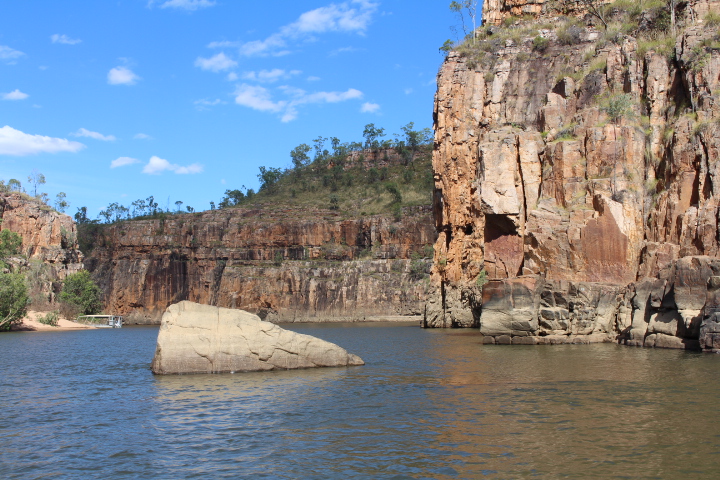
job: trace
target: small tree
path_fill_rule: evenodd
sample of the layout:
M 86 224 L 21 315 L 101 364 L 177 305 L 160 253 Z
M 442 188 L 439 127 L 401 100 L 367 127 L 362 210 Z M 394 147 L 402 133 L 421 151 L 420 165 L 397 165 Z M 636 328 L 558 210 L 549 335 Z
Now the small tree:
M 245 195 L 242 191 L 237 189 L 231 190 L 225 190 L 225 195 L 219 204 L 219 208 L 225 208 L 238 205 L 245 199 Z
M 449 53 L 453 50 L 454 44 L 453 40 L 447 39 L 443 44 L 438 50 L 443 56 L 447 57 Z
M 37 190 L 38 186 L 46 183 L 46 179 L 45 179 L 44 175 L 36 170 L 33 170 L 31 174 L 28 177 L 28 181 L 33 187 L 34 192 L 34 196 L 37 197 L 38 195 Z
M 69 204 L 66 200 L 66 194 L 63 192 L 61 192 L 56 195 L 55 206 L 56 210 L 61 213 L 64 213 L 69 206 Z
M 7 229 L 0 231 L 0 266 L 4 265 L 4 260 L 9 256 L 18 254 L 20 252 L 22 245 L 22 239 L 20 235 Z
M 467 38 L 472 33 L 472 42 L 475 42 L 477 35 L 476 31 L 477 27 L 478 4 L 478 0 L 461 0 L 460 2 L 456 1 L 452 1 L 449 6 L 450 10 L 458 15 L 460 19 L 463 32 Z M 468 15 L 468 26 L 466 23 L 465 15 Z M 473 29 L 468 33 L 471 24 Z
M 608 8 L 607 9 L 608 3 L 604 0 L 564 0 L 564 2 L 568 7 L 572 8 L 576 6 L 583 10 L 587 11 L 592 16 L 598 19 L 606 30 L 608 26 L 607 22 Z
M 60 301 L 64 307 L 64 311 L 73 315 L 79 314 L 86 315 L 98 314 L 102 310 L 101 294 L 101 290 L 93 280 L 87 270 L 81 270 L 80 272 L 69 275 L 63 282 L 63 287 L 59 297 Z
M 22 191 L 22 189 L 21 182 L 16 179 L 10 179 L 7 184 L 8 187 L 10 191 L 14 191 L 18 192 Z
M 26 314 L 29 301 L 25 280 L 22 274 L 18 273 L 0 273 L 0 331 L 5 331 L 10 330 L 12 326 L 19 322 Z
M 379 146 L 378 138 L 385 137 L 384 128 L 376 128 L 374 124 L 372 123 L 365 125 L 363 135 L 365 142 L 364 149 L 377 149 Z
M 293 165 L 297 173 L 299 173 L 299 169 L 303 166 L 306 165 L 310 158 L 308 154 L 311 150 L 310 146 L 304 143 L 293 149 L 290 153 Z
M 280 168 L 268 167 L 261 166 L 259 168 L 260 172 L 257 176 L 261 184 L 259 189 L 269 192 L 274 192 L 276 183 L 278 182 L 282 175 L 282 171 Z

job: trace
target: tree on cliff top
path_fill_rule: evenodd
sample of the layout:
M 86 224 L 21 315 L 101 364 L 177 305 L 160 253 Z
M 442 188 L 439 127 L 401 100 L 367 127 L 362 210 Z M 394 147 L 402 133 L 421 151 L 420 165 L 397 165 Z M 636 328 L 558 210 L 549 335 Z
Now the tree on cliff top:
M 44 175 L 36 170 L 33 170 L 28 177 L 28 182 L 33 186 L 34 196 L 38 197 L 37 189 L 39 185 L 42 185 L 46 183 L 46 179 L 45 179 Z
M 456 1 L 452 1 L 449 6 L 450 10 L 456 13 L 460 19 L 463 32 L 466 38 L 472 34 L 472 41 L 474 42 L 477 36 L 477 31 L 478 1 L 476 0 L 461 0 L 460 2 Z M 471 23 L 472 27 L 472 31 L 468 32 Z M 466 25 L 466 14 L 468 18 L 468 25 Z

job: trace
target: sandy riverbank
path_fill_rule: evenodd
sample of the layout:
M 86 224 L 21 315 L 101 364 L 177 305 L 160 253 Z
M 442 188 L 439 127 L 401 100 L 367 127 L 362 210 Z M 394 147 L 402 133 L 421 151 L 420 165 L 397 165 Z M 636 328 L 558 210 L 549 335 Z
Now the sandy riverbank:
M 58 326 L 52 326 L 43 324 L 38 321 L 38 318 L 47 314 L 47 312 L 28 311 L 22 322 L 12 327 L 12 331 L 58 331 L 67 330 L 90 329 L 94 329 L 95 327 L 78 323 L 73 321 L 62 318 L 58 321 Z

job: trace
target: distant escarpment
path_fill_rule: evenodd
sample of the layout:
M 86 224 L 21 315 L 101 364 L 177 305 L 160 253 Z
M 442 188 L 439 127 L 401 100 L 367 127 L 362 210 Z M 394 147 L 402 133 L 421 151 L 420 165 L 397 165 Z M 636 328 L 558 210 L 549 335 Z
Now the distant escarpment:
M 83 255 L 78 248 L 76 226 L 71 217 L 57 212 L 38 200 L 21 193 L 0 192 L 0 230 L 9 230 L 18 234 L 22 239 L 21 255 L 10 259 L 13 266 L 21 270 L 30 272 L 31 299 L 37 308 L 54 303 L 61 288 L 60 282 L 69 274 L 75 273 L 83 268 Z
M 425 326 L 478 326 L 491 343 L 557 343 L 618 339 L 631 345 L 697 347 L 702 325 L 710 320 L 709 278 L 719 274 L 720 128 L 720 3 L 696 1 L 678 5 L 659 2 L 644 10 L 614 3 L 605 9 L 607 28 L 591 15 L 565 17 L 552 13 L 550 3 L 530 2 L 530 13 L 543 12 L 535 19 L 508 17 L 515 3 L 486 1 L 484 17 L 501 26 L 482 27 L 478 36 L 450 52 L 440 71 L 435 102 L 434 215 L 438 233 L 432 278 L 435 292 L 425 308 Z
M 164 215 L 156 219 L 123 221 L 110 225 L 97 225 L 92 248 L 85 263 L 104 292 L 107 310 L 125 315 L 128 321 L 138 323 L 158 323 L 167 306 L 183 300 L 222 307 L 238 308 L 256 313 L 266 320 L 276 322 L 323 321 L 361 321 L 373 318 L 420 315 L 428 295 L 432 247 L 437 235 L 433 225 L 430 207 L 404 207 L 401 218 L 383 214 L 350 219 L 333 210 L 288 208 L 255 205 L 228 208 L 200 213 Z

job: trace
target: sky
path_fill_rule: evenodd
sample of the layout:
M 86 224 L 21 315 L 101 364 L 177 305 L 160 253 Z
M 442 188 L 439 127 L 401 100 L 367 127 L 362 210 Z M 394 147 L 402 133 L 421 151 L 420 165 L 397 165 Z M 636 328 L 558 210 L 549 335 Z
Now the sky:
M 437 72 L 443 58 L 437 50 L 447 38 L 456 39 L 450 28 L 457 23 L 445 0 L 302 0 L 267 2 L 240 0 L 121 0 L 85 1 L 27 0 L 3 2 L 0 24 L 0 180 L 18 179 L 29 192 L 28 175 L 40 171 L 47 181 L 41 188 L 53 200 L 58 192 L 66 192 L 71 216 L 83 205 L 92 219 L 112 201 L 128 206 L 133 200 L 154 196 L 160 206 L 175 209 L 177 200 L 199 212 L 218 202 L 226 189 L 257 188 L 259 166 L 289 168 L 291 150 L 320 136 L 360 142 L 364 126 L 370 122 L 392 134 L 411 121 L 416 129 L 431 127 Z

